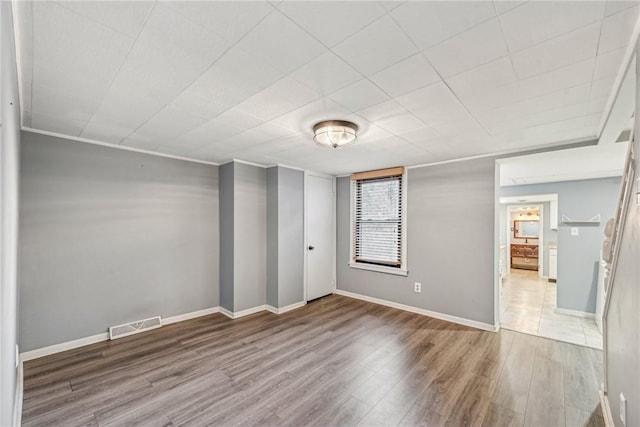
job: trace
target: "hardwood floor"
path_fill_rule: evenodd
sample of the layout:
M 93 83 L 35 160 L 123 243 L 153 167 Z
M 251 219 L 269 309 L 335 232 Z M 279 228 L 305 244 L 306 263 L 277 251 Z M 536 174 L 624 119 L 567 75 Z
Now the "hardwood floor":
M 401 426 L 604 426 L 597 393 L 602 374 L 601 351 L 505 330 L 494 334 L 333 294 L 287 314 L 277 315 L 265 312 L 232 321 L 219 313 L 117 340 L 100 343 L 24 363 L 23 426 L 181 425 Z

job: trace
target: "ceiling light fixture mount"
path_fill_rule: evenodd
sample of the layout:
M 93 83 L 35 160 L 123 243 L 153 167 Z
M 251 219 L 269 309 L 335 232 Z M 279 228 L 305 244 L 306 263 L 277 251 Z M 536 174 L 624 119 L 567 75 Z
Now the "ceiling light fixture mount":
M 317 123 L 313 126 L 314 138 L 314 142 L 322 147 L 335 148 L 339 148 L 352 143 L 356 141 L 357 137 L 358 126 L 354 123 L 348 121 L 338 120 L 328 120 Z

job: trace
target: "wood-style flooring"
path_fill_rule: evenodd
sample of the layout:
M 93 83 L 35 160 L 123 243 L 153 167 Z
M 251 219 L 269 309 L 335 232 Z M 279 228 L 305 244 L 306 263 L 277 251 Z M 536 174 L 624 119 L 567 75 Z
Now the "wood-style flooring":
M 117 340 L 103 342 L 24 363 L 23 426 L 136 425 L 163 426 L 239 425 L 274 426 L 523 426 L 604 426 L 598 399 L 598 386 L 601 381 L 601 351 L 510 331 L 486 332 L 333 294 L 289 313 L 278 315 L 265 312 L 233 320 L 218 313 Z

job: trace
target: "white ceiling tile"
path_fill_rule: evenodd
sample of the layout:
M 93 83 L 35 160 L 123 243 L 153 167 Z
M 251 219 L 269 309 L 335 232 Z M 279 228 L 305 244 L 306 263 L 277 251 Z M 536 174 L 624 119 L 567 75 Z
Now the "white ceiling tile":
M 445 78 L 452 76 L 490 62 L 508 54 L 507 46 L 504 41 L 500 25 L 497 19 L 492 19 L 453 37 L 424 51 L 426 57 L 437 71 Z
M 617 75 L 620 70 L 627 48 L 620 48 L 597 56 L 593 80 L 598 80 L 603 78 Z
M 84 120 L 75 120 L 63 115 L 32 112 L 31 115 L 32 126 L 37 129 L 73 136 L 79 136 L 86 123 Z
M 509 57 L 506 56 L 499 59 L 446 79 L 446 82 L 456 95 L 462 98 L 468 97 L 478 93 L 481 93 L 501 85 L 512 83 L 516 81 L 516 75 Z
M 431 139 L 436 138 L 442 136 L 432 128 L 427 126 L 409 132 L 403 133 L 398 134 L 399 137 L 409 142 L 414 143 L 422 143 Z
M 516 53 L 512 54 L 512 59 L 517 75 L 521 78 L 527 78 L 582 61 L 595 56 L 597 49 L 598 39 L 600 32 L 600 24 L 596 23 L 588 26 Z
M 390 0 L 386 1 L 379 1 L 380 4 L 388 11 L 390 11 L 396 8 L 405 2 L 407 0 Z
M 426 49 L 455 35 L 467 30 L 495 16 L 495 9 L 490 1 L 437 1 L 433 2 L 409 1 L 390 12 L 394 18 L 403 28 L 421 50 Z
M 229 108 L 225 105 L 219 104 L 212 99 L 202 96 L 191 91 L 184 91 L 170 103 L 178 108 L 188 112 L 193 115 L 209 119 L 212 119 Z
M 150 17 L 114 81 L 101 107 L 96 114 L 111 117 L 121 111 L 128 111 L 132 104 L 137 105 L 141 104 L 153 106 L 150 110 L 154 113 L 172 100 L 211 65 L 227 46 L 223 39 L 193 24 L 187 19 L 157 4 Z M 141 111 L 147 112 L 146 108 L 139 111 L 137 107 L 134 115 L 144 119 L 151 117 L 140 116 Z
M 154 2 L 136 1 L 61 1 L 60 4 L 68 8 L 73 10 L 83 16 L 130 37 L 134 38 L 138 35 L 150 12 L 154 6 Z
M 389 67 L 381 71 L 370 76 L 371 81 L 372 81 L 389 95 L 395 97 L 436 82 L 441 79 L 422 54 L 416 54 Z
M 331 52 L 326 52 L 317 58 L 306 64 L 291 74 L 292 77 L 320 94 L 325 95 L 359 80 L 362 76 L 348 64 Z
M 147 150 L 153 151 L 159 146 L 159 142 L 154 138 L 133 133 L 134 134 L 129 135 L 126 139 L 121 142 L 121 145 L 131 147 Z
M 266 122 L 252 129 L 253 130 L 260 133 L 270 140 L 275 139 L 282 139 L 287 138 L 292 136 L 296 133 L 289 129 L 272 122 Z
M 364 75 L 370 75 L 388 67 L 418 52 L 413 44 L 398 27 L 391 18 L 387 16 L 375 22 L 339 44 L 332 49 L 335 53 L 350 64 Z
M 222 123 L 240 129 L 247 130 L 263 124 L 263 121 L 258 118 L 243 111 L 239 107 L 235 107 L 224 112 L 216 117 L 216 122 Z
M 604 12 L 604 2 L 598 1 L 530 1 L 523 5 L 499 16 L 505 36 L 506 41 L 512 53 L 554 38 L 600 20 Z
M 587 110 L 587 114 L 604 113 L 604 111 L 609 99 L 608 95 L 604 97 L 596 97 L 598 98 L 591 97 L 588 104 Z
M 242 111 L 265 121 L 270 120 L 311 102 L 319 98 L 320 95 L 290 77 L 285 77 L 262 91 L 239 104 L 237 108 Z
M 612 76 L 601 79 L 592 81 L 591 92 L 591 96 L 594 98 L 608 96 L 612 92 L 615 81 L 616 76 Z
M 84 138 L 93 139 L 99 141 L 118 144 L 133 132 L 137 126 L 135 126 L 124 124 L 119 120 L 104 116 L 94 116 L 88 124 L 87 124 L 80 135 Z
M 213 144 L 238 134 L 242 133 L 244 129 L 235 127 L 216 118 L 186 133 L 179 138 L 182 143 L 194 146 L 201 146 Z
M 518 81 L 514 83 L 500 86 L 468 98 L 464 98 L 465 105 L 473 112 L 483 111 L 506 106 L 522 101 L 576 86 L 590 82 L 592 77 L 594 63 L 594 59 L 590 59 L 585 61 L 527 79 Z
M 558 121 L 585 117 L 587 109 L 587 103 L 575 104 L 534 114 L 518 117 L 517 119 L 505 121 L 500 121 L 488 127 L 490 132 L 499 132 L 512 129 L 524 128 L 537 126 Z
M 400 114 L 394 115 L 375 121 L 375 125 L 396 135 L 418 130 L 424 128 L 425 124 L 412 114 L 404 112 Z
M 623 0 L 607 0 L 606 3 L 605 16 L 610 16 L 622 11 L 628 8 L 636 6 L 640 3 L 636 0 L 629 1 Z
M 350 36 L 385 14 L 386 10 L 380 3 L 371 1 L 344 2 L 330 1 L 308 1 L 304 2 L 286 1 L 279 4 L 279 9 L 326 46 L 331 47 Z
M 39 74 L 36 83 L 42 86 L 57 86 L 65 83 L 71 88 L 76 81 L 83 86 L 84 90 L 96 90 L 101 93 L 107 89 L 131 47 L 133 39 L 108 28 L 100 26 L 70 10 L 52 2 L 35 2 L 33 6 L 33 54 L 32 66 Z M 40 81 L 42 77 L 50 79 L 48 81 Z
M 137 134 L 156 138 L 160 140 L 174 138 L 187 132 L 205 123 L 208 119 L 201 116 L 194 115 L 174 105 L 170 104 L 164 108 L 153 117 L 136 130 Z
M 459 103 L 455 96 L 443 82 L 439 82 L 396 98 L 397 103 L 398 102 L 410 111 L 425 108 L 432 108 L 436 105 L 451 104 L 455 104 Z
M 467 115 L 460 115 L 460 117 L 454 120 L 450 120 L 446 119 L 430 124 L 430 127 L 443 136 L 451 136 L 470 133 L 487 135 L 487 131 L 475 120 L 470 115 L 466 114 Z
M 408 111 L 394 100 L 389 100 L 373 106 L 357 112 L 357 114 L 363 117 L 371 122 L 381 120 L 400 115 L 408 113 L 406 112 Z
M 511 121 L 516 121 L 521 118 L 573 105 L 582 105 L 588 100 L 590 91 L 590 83 L 558 91 L 545 95 L 529 99 L 503 107 L 476 113 L 475 117 L 483 123 L 490 125 Z
M 331 99 L 354 112 L 365 109 L 371 106 L 382 102 L 390 98 L 370 81 L 363 79 L 329 95 Z
M 283 73 L 289 73 L 324 53 L 327 49 L 279 12 L 274 11 L 270 14 L 248 33 L 236 46 L 261 59 Z
M 525 4 L 528 0 L 493 0 L 496 11 L 498 15 L 508 12 L 508 11 Z
M 426 124 L 436 129 L 435 124 L 455 122 L 462 120 L 468 120 L 469 114 L 463 105 L 458 102 L 451 102 L 453 103 L 439 104 L 435 104 L 431 106 L 412 110 L 413 115 L 414 114 Z
M 598 47 L 598 54 L 602 54 L 621 47 L 627 46 L 631 41 L 631 37 L 636 23 L 638 19 L 638 14 L 640 10 L 640 6 L 636 6 L 632 8 L 626 9 L 614 15 L 605 18 L 602 23 L 602 27 L 600 39 Z
M 349 116 L 349 110 L 342 106 L 326 98 L 322 98 L 274 119 L 271 123 L 291 130 L 297 133 L 303 134 L 308 136 L 312 135 L 312 127 L 317 123 L 324 120 L 332 120 L 336 119 L 347 120 Z
M 281 72 L 276 70 L 268 64 L 237 48 L 233 48 L 228 51 L 211 67 L 198 78 L 186 91 L 194 95 L 210 99 L 218 104 L 231 106 L 235 105 L 257 93 L 262 89 L 272 84 L 284 76 Z
M 249 2 L 239 1 L 175 1 L 163 1 L 162 4 L 175 10 L 192 21 L 212 31 L 233 43 L 236 42 L 257 24 L 269 13 L 273 10 L 272 6 L 266 1 L 253 1 Z
M 33 107 L 32 112 L 54 115 L 61 121 L 69 120 L 78 123 L 87 123 L 90 119 L 93 113 L 99 104 L 99 98 L 95 99 L 81 92 L 60 90 L 49 87 L 43 87 L 35 86 L 32 102 Z
M 390 132 L 377 126 L 370 123 L 364 123 L 364 126 L 361 127 L 358 132 L 358 141 L 365 143 L 367 142 L 376 141 L 394 136 Z

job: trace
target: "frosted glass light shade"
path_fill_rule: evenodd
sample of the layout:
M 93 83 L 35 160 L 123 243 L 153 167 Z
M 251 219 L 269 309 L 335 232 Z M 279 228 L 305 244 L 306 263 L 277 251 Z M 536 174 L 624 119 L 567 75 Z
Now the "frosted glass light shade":
M 350 144 L 356 141 L 357 137 L 358 126 L 352 122 L 337 120 L 329 120 L 318 123 L 313 127 L 314 135 L 314 142 L 322 147 L 337 148 Z

